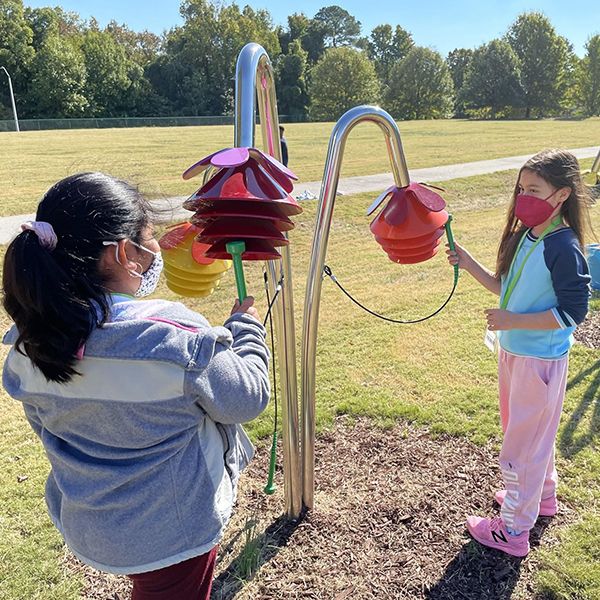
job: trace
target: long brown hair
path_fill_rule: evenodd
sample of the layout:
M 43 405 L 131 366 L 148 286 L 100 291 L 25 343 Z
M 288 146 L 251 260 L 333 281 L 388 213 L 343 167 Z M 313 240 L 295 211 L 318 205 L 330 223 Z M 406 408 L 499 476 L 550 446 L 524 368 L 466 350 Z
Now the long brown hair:
M 515 216 L 515 206 L 516 198 L 519 192 L 519 184 L 521 173 L 525 170 L 535 173 L 556 189 L 567 187 L 571 189 L 570 196 L 561 204 L 560 215 L 563 220 L 574 232 L 581 246 L 584 247 L 584 236 L 592 232 L 588 208 L 591 203 L 591 198 L 582 180 L 579 163 L 574 155 L 567 151 L 558 149 L 547 149 L 540 152 L 528 160 L 520 170 L 517 179 L 508 210 L 507 221 L 503 231 L 498 250 L 495 277 L 499 278 L 508 273 L 517 245 L 523 234 L 528 228 L 521 223 Z

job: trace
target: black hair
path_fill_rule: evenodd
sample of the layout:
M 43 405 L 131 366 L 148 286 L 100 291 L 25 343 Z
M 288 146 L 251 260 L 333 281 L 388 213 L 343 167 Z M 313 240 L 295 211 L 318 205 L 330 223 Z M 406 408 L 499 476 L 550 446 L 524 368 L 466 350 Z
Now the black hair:
M 151 223 L 152 209 L 137 188 L 126 182 L 102 173 L 80 173 L 59 181 L 48 190 L 38 206 L 35 220 L 51 223 L 57 237 L 57 244 L 53 251 L 43 246 L 35 233 L 29 230 L 21 232 L 10 244 L 5 255 L 3 271 L 3 306 L 16 324 L 18 336 L 15 346 L 18 351 L 28 356 L 49 381 L 64 383 L 79 374 L 75 368 L 77 351 L 84 344 L 92 330 L 106 322 L 109 313 L 108 294 L 103 276 L 98 267 L 104 248 L 103 241 L 116 241 L 126 238 L 140 244 L 143 230 Z

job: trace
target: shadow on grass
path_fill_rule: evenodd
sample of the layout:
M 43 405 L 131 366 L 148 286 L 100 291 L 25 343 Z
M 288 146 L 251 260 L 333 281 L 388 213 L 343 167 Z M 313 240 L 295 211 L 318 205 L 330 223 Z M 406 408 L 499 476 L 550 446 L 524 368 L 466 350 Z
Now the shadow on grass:
M 591 375 L 591 381 L 584 393 L 579 404 L 572 413 L 562 432 L 559 437 L 559 447 L 562 455 L 568 458 L 572 457 L 591 444 L 600 434 L 600 359 L 588 368 L 582 371 L 570 380 L 567 386 L 567 390 L 572 388 Z M 581 423 L 587 416 L 589 411 L 593 411 L 589 417 L 589 427 L 586 433 L 579 431 Z
M 213 583 L 211 599 L 216 600 L 229 600 L 235 597 L 245 584 L 253 578 L 263 565 L 267 563 L 278 554 L 281 548 L 285 547 L 294 532 L 304 519 L 304 512 L 298 520 L 290 520 L 287 516 L 282 516 L 277 519 L 262 532 L 257 532 L 255 528 L 256 522 L 249 521 L 244 529 L 239 532 L 220 552 L 219 562 L 225 560 L 235 545 L 239 542 L 241 538 L 245 538 L 245 542 L 235 558 L 230 562 L 229 566 L 216 577 Z
M 557 121 L 583 121 L 589 118 L 581 115 L 563 115 L 565 116 L 560 116 L 553 118 Z
M 424 596 L 429 600 L 507 600 L 511 598 L 521 575 L 521 567 L 523 560 L 486 547 L 471 539 L 448 565 L 442 577 Z M 551 519 L 540 518 L 530 533 L 530 543 L 533 550 L 538 546 L 543 533 L 550 523 Z

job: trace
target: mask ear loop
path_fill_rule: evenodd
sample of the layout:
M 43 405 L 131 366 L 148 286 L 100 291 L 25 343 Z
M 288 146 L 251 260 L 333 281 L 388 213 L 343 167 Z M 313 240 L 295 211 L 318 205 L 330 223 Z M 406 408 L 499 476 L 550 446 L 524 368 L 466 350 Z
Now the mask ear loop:
M 135 246 L 153 255 L 154 256 L 158 256 L 156 255 L 160 254 L 160 250 L 158 251 L 153 251 L 149 249 L 142 245 L 130 240 L 130 243 Z
M 133 263 L 138 267 L 139 267 L 139 274 L 136 269 L 132 270 L 127 270 L 130 277 L 135 278 L 133 277 L 142 278 L 143 269 L 142 265 L 138 262 Z
M 117 263 L 124 268 L 125 268 L 129 276 L 133 278 L 136 277 L 142 279 L 143 267 L 138 261 L 133 263 L 140 269 L 138 274 L 137 269 L 131 270 L 124 267 L 120 261 L 118 254 L 118 242 L 112 241 L 103 241 L 104 246 L 115 245 L 115 259 Z M 137 246 L 139 246 L 133 242 L 130 242 Z M 152 251 L 148 251 L 152 253 Z

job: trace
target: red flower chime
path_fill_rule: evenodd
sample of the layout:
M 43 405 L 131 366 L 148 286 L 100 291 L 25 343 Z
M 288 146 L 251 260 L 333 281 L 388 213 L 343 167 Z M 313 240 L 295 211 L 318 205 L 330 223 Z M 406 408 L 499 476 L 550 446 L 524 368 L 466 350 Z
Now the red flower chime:
M 369 210 L 369 215 L 384 201 L 389 198 L 387 205 L 371 223 L 370 228 L 376 239 L 393 262 L 404 264 L 411 264 L 424 261 L 432 257 L 437 253 L 449 216 L 445 209 L 446 204 L 441 196 L 419 183 L 411 183 L 407 186 L 400 188 L 393 186 L 387 189 L 375 202 Z

